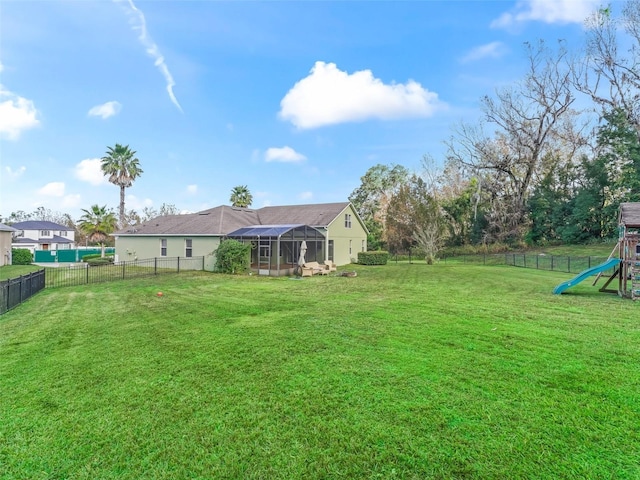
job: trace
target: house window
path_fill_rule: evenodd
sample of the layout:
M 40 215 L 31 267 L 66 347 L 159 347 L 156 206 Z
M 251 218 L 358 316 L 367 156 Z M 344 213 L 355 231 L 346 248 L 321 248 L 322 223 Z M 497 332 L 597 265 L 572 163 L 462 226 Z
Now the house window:
M 345 214 L 345 228 L 351 228 L 351 214 Z
M 40 232 L 40 236 L 43 237 L 49 237 L 50 235 L 50 231 L 48 230 L 43 230 Z
M 67 231 L 61 231 L 60 234 L 61 236 L 66 237 L 67 237 Z
M 329 240 L 328 245 L 328 260 L 334 261 L 334 242 L 333 240 Z
M 185 256 L 190 258 L 191 256 L 192 258 L 192 239 L 185 239 Z
M 365 249 L 365 245 L 366 247 L 365 240 L 362 240 L 361 247 L 361 251 L 363 251 L 364 253 Z
M 167 239 L 160 239 L 160 256 L 165 257 L 167 256 Z
M 352 253 L 352 240 L 349 240 L 349 255 L 353 254 Z

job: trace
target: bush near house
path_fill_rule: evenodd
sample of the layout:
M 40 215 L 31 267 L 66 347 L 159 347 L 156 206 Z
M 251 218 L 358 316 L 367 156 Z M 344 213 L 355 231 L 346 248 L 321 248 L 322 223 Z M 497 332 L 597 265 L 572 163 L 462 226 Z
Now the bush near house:
M 358 264 L 365 265 L 386 265 L 390 254 L 386 251 L 368 251 L 366 252 L 358 252 Z
M 92 266 L 101 265 L 106 265 L 113 264 L 114 260 L 114 255 L 108 255 L 102 258 L 101 254 L 90 254 L 82 257 L 82 261 Z
M 31 252 L 27 249 L 12 249 L 12 265 L 30 265 L 33 261 L 33 256 Z
M 246 245 L 236 240 L 228 239 L 221 242 L 217 250 L 213 251 L 216 257 L 215 271 L 220 273 L 235 274 L 239 274 L 248 272 L 250 267 L 250 258 L 251 244 Z

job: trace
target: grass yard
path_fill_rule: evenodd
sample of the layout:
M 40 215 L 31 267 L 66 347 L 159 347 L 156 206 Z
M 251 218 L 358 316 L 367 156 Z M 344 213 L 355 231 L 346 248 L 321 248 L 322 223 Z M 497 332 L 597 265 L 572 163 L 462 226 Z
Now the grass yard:
M 556 284 L 570 277 L 566 274 L 518 268 L 453 265 L 389 265 L 382 267 L 348 267 L 358 272 L 358 277 L 265 278 L 253 276 L 230 277 L 199 272 L 85 286 L 45 290 L 0 318 L 0 479 L 146 479 L 279 478 L 454 479 L 640 479 L 640 304 L 599 292 L 586 281 L 559 297 L 550 293 Z
M 26 275 L 33 272 L 43 268 L 35 265 L 6 265 L 1 267 L 0 268 L 0 280 L 6 280 L 12 278 L 16 278 L 22 275 Z

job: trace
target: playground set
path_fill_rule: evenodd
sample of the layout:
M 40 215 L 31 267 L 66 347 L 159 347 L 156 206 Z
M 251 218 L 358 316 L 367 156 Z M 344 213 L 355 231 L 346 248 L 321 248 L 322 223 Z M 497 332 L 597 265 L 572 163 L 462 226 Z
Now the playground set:
M 636 300 L 640 299 L 640 202 L 633 203 L 621 203 L 619 211 L 618 221 L 619 227 L 619 239 L 606 262 L 581 272 L 572 279 L 556 286 L 553 293 L 560 294 L 569 288 L 592 276 L 596 275 L 593 285 L 595 286 L 604 273 L 613 269 L 613 272 L 608 279 L 600 289 L 601 292 L 616 293 L 621 297 Z M 619 288 L 608 288 L 617 279 Z

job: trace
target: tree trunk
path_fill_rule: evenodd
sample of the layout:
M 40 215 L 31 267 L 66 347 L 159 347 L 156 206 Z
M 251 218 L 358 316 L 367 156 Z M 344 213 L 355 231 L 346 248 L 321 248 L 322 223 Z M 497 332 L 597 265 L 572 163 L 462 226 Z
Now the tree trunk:
M 120 189 L 120 197 L 119 214 L 119 218 L 120 228 L 124 228 L 125 214 L 125 186 L 121 184 Z

